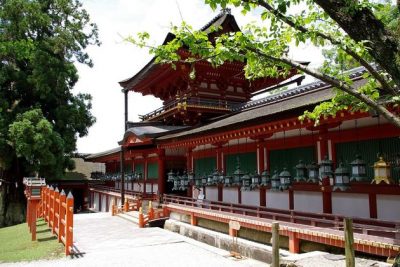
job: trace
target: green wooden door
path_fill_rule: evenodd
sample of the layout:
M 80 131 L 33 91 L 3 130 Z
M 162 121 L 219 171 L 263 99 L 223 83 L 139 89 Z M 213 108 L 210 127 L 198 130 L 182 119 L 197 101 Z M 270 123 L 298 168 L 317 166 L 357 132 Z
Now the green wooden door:
M 239 159 L 240 165 L 240 169 L 244 172 L 249 173 L 253 173 L 258 170 L 257 169 L 257 157 L 256 152 L 252 152 L 248 153 L 244 153 L 227 155 L 225 159 L 226 167 L 226 174 L 229 175 L 233 175 L 234 172 L 236 168 L 237 163 L 237 159 Z
M 312 162 L 316 162 L 315 155 L 316 157 L 315 148 L 313 145 L 308 147 L 303 147 L 286 149 L 278 150 L 271 150 L 269 154 L 269 164 L 271 174 L 276 170 L 279 172 L 283 170 L 283 168 L 287 168 L 287 169 L 293 176 L 295 173 L 295 166 L 298 164 L 299 160 L 303 160 L 304 164 L 308 164 Z

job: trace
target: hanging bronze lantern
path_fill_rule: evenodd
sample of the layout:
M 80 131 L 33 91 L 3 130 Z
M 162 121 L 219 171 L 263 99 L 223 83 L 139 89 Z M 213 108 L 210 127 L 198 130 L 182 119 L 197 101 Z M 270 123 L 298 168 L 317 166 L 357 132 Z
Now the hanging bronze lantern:
M 180 190 L 187 190 L 188 186 L 188 177 L 186 172 L 185 170 L 183 174 L 180 178 Z
M 202 185 L 202 178 L 200 177 L 195 177 L 194 179 L 195 183 L 195 187 L 199 189 L 200 189 L 200 188 Z
M 193 172 L 194 171 L 189 171 L 188 174 L 188 181 L 190 182 L 194 182 L 195 178 L 195 176 Z
M 285 190 L 289 189 L 290 186 L 292 182 L 292 178 L 290 173 L 285 167 L 282 172 L 279 174 L 280 184 L 280 188 L 281 190 Z
M 241 184 L 241 182 L 242 176 L 245 174 L 241 171 L 240 166 L 240 161 L 238 157 L 237 159 L 237 164 L 236 169 L 233 175 L 233 185 L 240 186 Z
M 340 163 L 338 168 L 335 171 L 334 181 L 334 185 L 333 189 L 334 191 L 338 189 L 342 191 L 344 191 L 350 188 L 349 183 L 350 185 L 350 173 L 348 169 L 342 164 L 344 163 Z
M 259 185 L 264 186 L 268 186 L 271 182 L 271 178 L 269 173 L 268 170 L 264 170 L 261 175 L 261 184 Z
M 213 175 L 213 184 L 215 185 L 219 183 L 220 174 L 217 169 L 213 172 L 212 177 Z
M 225 179 L 225 176 L 223 171 L 219 173 L 219 175 L 218 184 L 223 184 Z
M 280 180 L 279 175 L 277 170 L 275 170 L 273 176 L 271 178 L 271 191 L 279 191 L 280 189 Z
M 172 169 L 171 169 L 169 173 L 166 175 L 168 175 L 167 182 L 174 182 L 175 178 L 175 174 Z
M 393 182 L 391 178 L 391 175 L 390 164 L 384 161 L 383 158 L 384 157 L 379 157 L 379 161 L 375 162 L 374 165 L 374 180 L 371 182 L 374 183 L 378 184 L 381 183 L 383 181 L 388 184 L 390 184 Z
M 312 164 L 307 165 L 308 174 L 308 178 L 307 182 L 318 183 L 319 179 L 319 169 L 318 165 L 314 162 L 310 163 Z
M 242 184 L 241 191 L 249 191 L 250 189 L 251 178 L 250 177 L 248 174 L 244 174 L 242 177 Z
M 328 159 L 328 156 L 325 156 L 325 157 L 321 162 L 319 165 L 319 169 L 320 179 L 321 180 L 325 178 L 329 178 L 331 180 L 330 184 L 333 184 L 333 161 Z
M 226 177 L 225 175 L 224 182 L 224 186 L 227 187 L 231 186 L 233 181 L 233 180 L 232 176 L 227 175 Z
M 176 176 L 175 174 L 174 179 L 173 181 L 174 185 L 172 189 L 174 191 L 178 191 L 180 188 L 180 178 L 177 174 Z
M 201 180 L 202 186 L 206 186 L 207 184 L 207 174 L 206 176 L 205 172 L 201 178 Z
M 207 177 L 207 186 L 215 185 L 214 184 L 213 174 L 209 174 Z
M 250 189 L 254 189 L 259 187 L 260 186 L 261 178 L 261 177 L 257 172 L 256 170 L 253 175 L 251 177 L 251 184 Z
M 304 164 L 302 160 L 299 160 L 299 163 L 295 166 L 296 172 L 296 176 L 294 178 L 297 182 L 304 181 L 308 180 L 307 179 L 307 169 L 305 164 Z
M 366 164 L 364 160 L 362 160 L 360 155 L 356 155 L 356 159 L 349 164 L 353 167 L 351 168 L 352 172 L 352 175 L 350 181 L 367 181 L 369 180 L 367 176 L 366 175 Z

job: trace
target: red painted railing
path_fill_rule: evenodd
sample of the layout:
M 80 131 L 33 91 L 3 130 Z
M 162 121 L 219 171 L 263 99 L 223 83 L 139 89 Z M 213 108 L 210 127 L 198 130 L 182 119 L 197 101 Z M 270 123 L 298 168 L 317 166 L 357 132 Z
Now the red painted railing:
M 120 213 L 132 211 L 138 211 L 142 206 L 142 199 L 139 198 L 131 200 L 125 199 L 125 203 L 122 205 L 118 205 L 114 203 L 114 199 L 111 206 L 112 209 L 111 212 L 112 216 L 114 216 Z
M 289 240 L 289 250 L 297 254 L 299 250 L 300 239 L 339 247 L 344 247 L 343 225 L 343 216 L 328 214 L 322 214 L 301 212 L 290 210 L 284 210 L 272 209 L 264 207 L 250 206 L 220 202 L 216 201 L 200 200 L 190 198 L 171 195 L 164 195 L 163 200 L 164 206 L 169 212 L 173 211 L 185 214 L 190 216 L 192 225 L 197 225 L 197 218 L 201 218 L 225 223 L 229 223 L 231 220 L 238 221 L 243 227 L 253 229 L 260 231 L 271 232 L 271 228 L 272 222 L 277 221 L 282 222 L 281 235 L 288 236 Z M 383 256 L 392 257 L 400 252 L 400 228 L 398 223 L 372 219 L 367 219 L 353 218 L 356 243 L 354 243 L 355 250 L 367 253 Z
M 152 203 L 150 200 L 149 204 L 148 211 L 147 215 L 144 214 L 142 208 L 143 207 L 140 207 L 139 212 L 139 226 L 140 228 L 144 228 L 147 223 L 149 223 L 149 221 L 157 219 L 166 217 L 168 216 L 168 212 L 166 208 L 158 209 L 154 209 L 152 205 Z
M 41 202 L 39 205 L 38 212 L 40 216 L 44 218 L 48 225 L 51 229 L 53 234 L 54 234 L 58 237 L 58 241 L 63 243 L 65 246 L 65 255 L 71 255 L 73 248 L 73 219 L 74 199 L 70 191 L 67 197 L 63 189 L 60 193 L 56 187 L 55 191 L 52 187 L 46 187 L 41 190 L 42 198 Z

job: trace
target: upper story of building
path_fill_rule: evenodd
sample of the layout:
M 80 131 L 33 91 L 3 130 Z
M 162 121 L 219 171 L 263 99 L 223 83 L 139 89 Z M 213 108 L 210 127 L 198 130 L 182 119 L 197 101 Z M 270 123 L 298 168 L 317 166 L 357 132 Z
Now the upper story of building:
M 251 81 L 245 78 L 244 69 L 245 62 L 225 62 L 222 66 L 214 67 L 205 60 L 199 61 L 190 65 L 185 63 L 177 63 L 175 69 L 168 64 L 155 64 L 155 57 L 134 76 L 120 82 L 126 95 L 130 90 L 145 95 L 153 95 L 163 101 L 163 106 L 147 114 L 141 115 L 140 119 L 145 122 L 161 122 L 166 125 L 182 126 L 187 125 L 198 125 L 214 117 L 229 113 L 242 104 L 248 102 L 253 95 L 273 88 L 280 83 L 296 74 L 295 69 L 285 77 L 271 78 L 262 78 Z M 200 30 L 207 32 L 211 41 L 224 33 L 241 31 L 234 17 L 228 9 L 224 9 Z M 178 52 L 182 58 L 190 53 L 186 48 L 182 47 Z M 168 33 L 163 44 L 167 43 L 175 38 L 172 33 Z M 189 74 L 193 67 L 196 72 L 195 78 L 191 79 Z M 216 27 L 217 31 L 210 31 Z

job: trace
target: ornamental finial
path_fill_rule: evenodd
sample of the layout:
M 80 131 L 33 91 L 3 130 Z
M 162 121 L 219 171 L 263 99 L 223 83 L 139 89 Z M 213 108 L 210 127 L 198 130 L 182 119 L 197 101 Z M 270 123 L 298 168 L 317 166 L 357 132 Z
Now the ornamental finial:
M 222 8 L 220 13 L 223 14 L 231 14 L 231 9 L 229 8 Z

